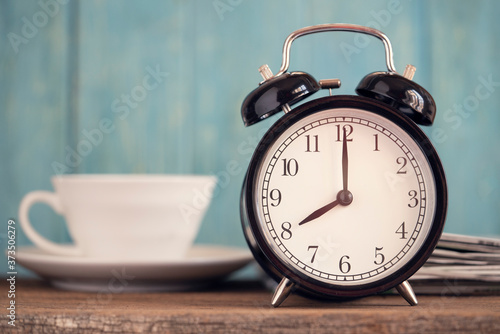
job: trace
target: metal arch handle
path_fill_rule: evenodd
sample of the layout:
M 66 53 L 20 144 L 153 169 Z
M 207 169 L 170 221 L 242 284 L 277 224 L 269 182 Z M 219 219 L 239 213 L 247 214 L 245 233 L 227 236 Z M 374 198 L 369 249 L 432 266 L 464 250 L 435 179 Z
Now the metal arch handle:
M 390 41 L 386 35 L 379 30 L 359 25 L 338 23 L 339 24 L 324 24 L 311 26 L 302 28 L 291 33 L 286 39 L 283 46 L 283 54 L 281 67 L 279 71 L 274 77 L 278 77 L 287 71 L 289 67 L 289 62 L 290 50 L 292 42 L 299 37 L 319 32 L 332 31 L 345 31 L 362 33 L 376 37 L 382 41 L 384 45 L 385 51 L 386 64 L 389 72 L 397 73 L 393 63 L 393 53 Z

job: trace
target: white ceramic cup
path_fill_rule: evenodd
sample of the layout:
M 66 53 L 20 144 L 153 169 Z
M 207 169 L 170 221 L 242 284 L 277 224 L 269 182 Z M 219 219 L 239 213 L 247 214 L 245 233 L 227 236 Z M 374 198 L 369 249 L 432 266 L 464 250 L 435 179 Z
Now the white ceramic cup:
M 202 220 L 211 200 L 216 181 L 214 176 L 130 174 L 126 175 L 110 174 L 78 174 L 56 176 L 51 179 L 55 192 L 41 191 L 30 192 L 22 199 L 19 209 L 19 220 L 26 235 L 37 247 L 52 254 L 108 258 L 116 260 L 151 259 L 174 260 L 183 258 L 195 239 Z M 39 201 L 52 207 L 55 212 L 64 216 L 74 245 L 68 246 L 55 243 L 40 235 L 32 226 L 29 219 L 29 208 Z

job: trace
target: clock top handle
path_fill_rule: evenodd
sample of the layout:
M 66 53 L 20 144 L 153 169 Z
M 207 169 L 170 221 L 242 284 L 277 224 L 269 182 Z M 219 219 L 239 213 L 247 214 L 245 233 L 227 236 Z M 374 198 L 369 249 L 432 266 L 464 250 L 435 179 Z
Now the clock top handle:
M 385 58 L 388 72 L 393 73 L 397 73 L 393 61 L 393 53 L 390 41 L 386 35 L 380 31 L 376 29 L 359 25 L 340 23 L 336 23 L 332 24 L 323 24 L 306 27 L 297 30 L 291 33 L 286 39 L 283 46 L 282 64 L 280 70 L 274 77 L 280 76 L 286 72 L 289 67 L 290 51 L 292 42 L 299 37 L 315 33 L 330 31 L 340 31 L 361 33 L 373 36 L 381 40 L 383 43 L 385 50 Z
M 385 59 L 388 72 L 376 72 L 369 74 L 363 78 L 356 88 L 356 92 L 360 95 L 376 99 L 390 105 L 409 117 L 418 124 L 423 125 L 432 125 L 436 112 L 436 106 L 432 97 L 423 87 L 412 81 L 415 70 L 414 65 L 407 65 L 403 74 L 401 76 L 396 70 L 393 61 L 393 53 L 391 44 L 389 39 L 385 34 L 378 30 L 373 28 L 352 24 L 338 23 L 316 25 L 302 28 L 291 33 L 286 39 L 283 46 L 282 64 L 278 73 L 272 78 L 276 78 L 286 73 L 289 67 L 289 62 L 291 45 L 294 40 L 302 36 L 315 33 L 330 31 L 341 31 L 361 33 L 373 36 L 382 41 L 385 49 Z M 268 71 L 267 76 L 263 75 L 266 80 L 272 77 Z
M 275 76 L 267 65 L 260 66 L 259 70 L 264 80 L 260 83 L 258 88 L 251 92 L 245 99 L 242 105 L 241 112 L 243 121 L 246 126 L 254 124 L 282 110 L 287 113 L 291 110 L 290 106 L 313 94 L 322 88 L 340 88 L 340 80 L 334 79 L 316 81 L 312 76 L 304 72 L 296 72 L 288 73 L 291 43 L 299 37 L 310 34 L 328 31 L 342 31 L 362 33 L 376 37 L 383 42 L 385 50 L 385 58 L 388 72 L 376 72 L 369 74 L 363 78 L 356 88 L 357 94 L 379 100 L 393 107 L 410 118 L 419 125 L 431 125 L 435 117 L 436 106 L 432 97 L 423 87 L 412 81 L 415 70 L 414 65 L 408 65 L 402 75 L 397 72 L 393 63 L 393 53 L 391 43 L 387 36 L 377 29 L 353 24 L 335 23 L 310 26 L 294 31 L 286 39 L 283 46 L 282 64 L 278 73 Z

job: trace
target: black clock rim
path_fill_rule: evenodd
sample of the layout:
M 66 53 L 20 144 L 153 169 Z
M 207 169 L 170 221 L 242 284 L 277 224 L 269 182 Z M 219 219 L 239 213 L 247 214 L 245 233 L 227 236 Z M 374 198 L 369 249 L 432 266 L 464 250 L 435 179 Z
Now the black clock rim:
M 241 216 L 245 236 L 248 244 L 257 261 L 266 272 L 278 282 L 285 276 L 294 282 L 299 291 L 314 296 L 336 298 L 360 297 L 370 295 L 389 290 L 411 277 L 426 261 L 432 253 L 438 242 L 443 230 L 446 217 L 447 205 L 447 189 L 445 173 L 438 155 L 430 140 L 412 120 L 386 104 L 366 97 L 350 95 L 337 95 L 317 99 L 306 103 L 296 108 L 281 118 L 268 130 L 259 143 L 251 159 L 243 185 L 240 204 Z M 436 193 L 436 207 L 432 226 L 427 238 L 413 258 L 401 268 L 392 274 L 375 282 L 356 285 L 343 286 L 333 283 L 327 283 L 307 276 L 295 268 L 291 268 L 278 257 L 274 253 L 266 242 L 257 223 L 255 208 L 253 202 L 255 181 L 260 163 L 274 141 L 285 129 L 302 119 L 310 115 L 320 111 L 339 108 L 353 108 L 369 111 L 387 118 L 407 132 L 418 145 L 427 159 L 434 176 Z

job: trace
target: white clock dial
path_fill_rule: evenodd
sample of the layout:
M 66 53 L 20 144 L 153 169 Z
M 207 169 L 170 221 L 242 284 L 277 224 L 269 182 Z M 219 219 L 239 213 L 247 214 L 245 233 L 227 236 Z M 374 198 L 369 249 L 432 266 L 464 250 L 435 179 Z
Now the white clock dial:
M 398 270 L 416 254 L 428 236 L 436 209 L 435 182 L 431 168 L 423 151 L 408 134 L 389 120 L 374 113 L 354 108 L 337 108 L 315 113 L 304 118 L 289 127 L 277 138 L 264 155 L 256 179 L 254 204 L 257 213 L 259 229 L 275 255 L 289 266 L 318 281 L 342 285 L 358 285 L 372 282 L 388 276 Z M 337 195 L 344 190 L 345 185 L 352 196 L 352 203 L 339 204 Z

